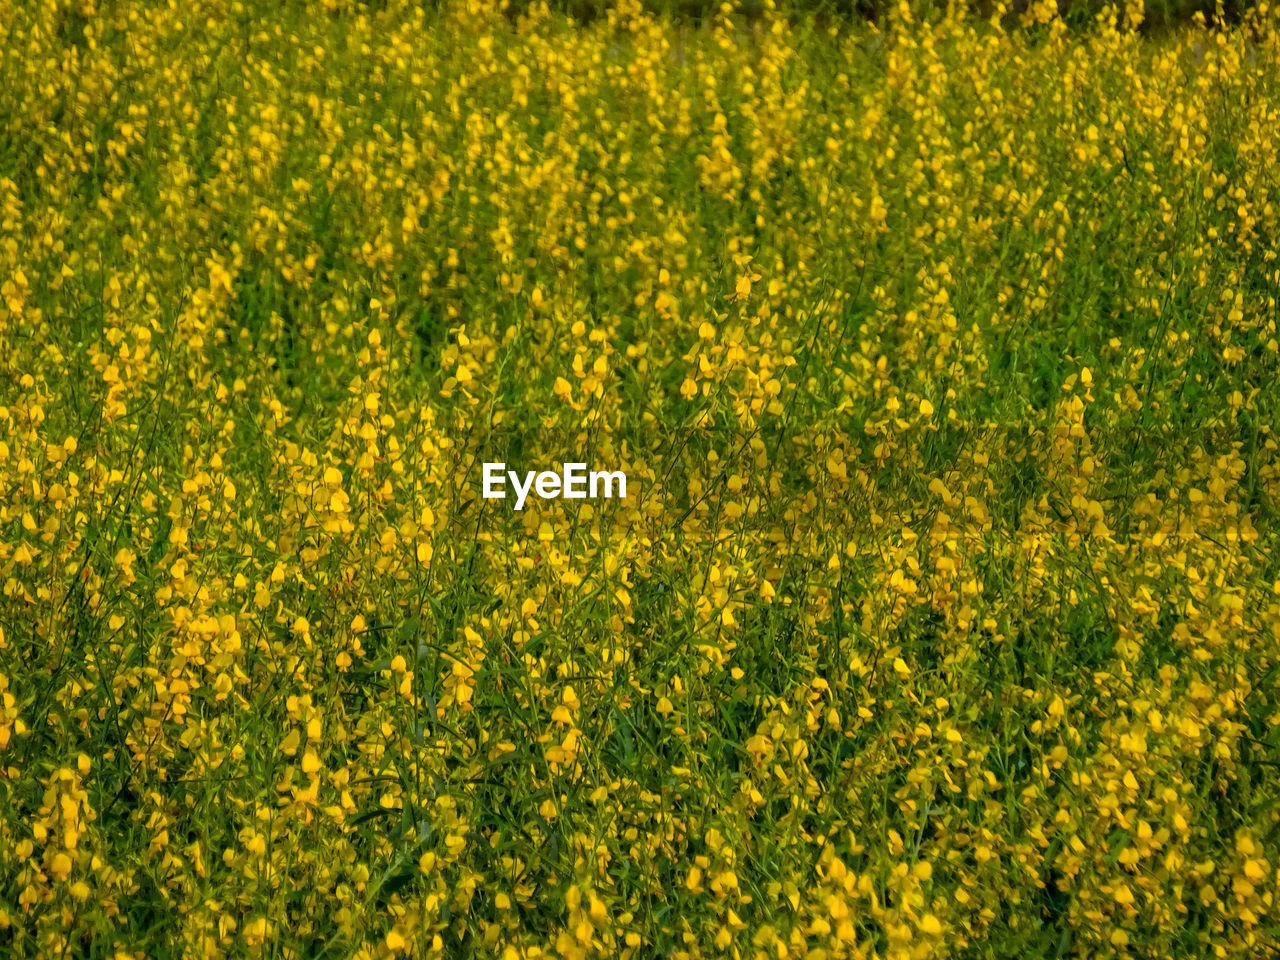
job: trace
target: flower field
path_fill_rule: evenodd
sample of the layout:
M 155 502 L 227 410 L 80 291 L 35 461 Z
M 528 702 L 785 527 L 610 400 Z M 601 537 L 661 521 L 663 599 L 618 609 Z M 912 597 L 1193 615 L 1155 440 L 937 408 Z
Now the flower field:
M 875 22 L 763 5 L 679 19 L 626 0 L 578 21 L 542 4 L 95 0 L 0 1 L 0 956 L 19 958 L 687 958 L 749 960 L 1280 957 L 1280 16 L 1268 7 L 1146 30 L 1140 4 L 1064 20 L 1053 0 L 981 12 L 903 4 Z M 496 500 L 480 495 L 484 462 L 524 472 L 575 462 L 627 475 L 625 498 Z

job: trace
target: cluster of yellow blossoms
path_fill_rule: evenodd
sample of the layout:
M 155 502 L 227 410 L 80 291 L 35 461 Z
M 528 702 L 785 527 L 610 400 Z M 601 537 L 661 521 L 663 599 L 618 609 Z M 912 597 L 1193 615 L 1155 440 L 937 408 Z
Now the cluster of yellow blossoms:
M 1280 333 L 1280 20 L 1264 3 L 1238 22 L 1145 32 L 1139 5 L 1068 27 L 1051 1 L 983 16 L 902 5 L 878 26 L 726 4 L 701 24 L 679 23 L 624 0 L 584 24 L 535 4 L 221 0 L 0 0 L 0 955 L 16 957 L 751 959 L 1264 956 L 1280 953 Z M 531 500 L 521 512 L 480 495 L 485 461 L 552 469 L 569 460 L 628 474 L 626 500 Z

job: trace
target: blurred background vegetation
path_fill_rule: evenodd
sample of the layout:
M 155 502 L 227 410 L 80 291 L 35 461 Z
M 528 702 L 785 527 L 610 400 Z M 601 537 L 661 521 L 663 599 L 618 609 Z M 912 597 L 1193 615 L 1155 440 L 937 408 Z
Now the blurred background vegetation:
M 1155 33 L 1193 21 L 1199 15 L 1208 23 L 1221 22 L 1227 25 L 1237 22 L 1250 10 L 1257 6 L 1256 0 L 1146 0 L 1140 31 Z M 833 23 L 855 21 L 876 24 L 882 23 L 901 0 L 780 0 L 779 5 L 798 15 L 810 15 Z M 685 22 L 698 23 L 715 16 L 724 0 L 640 0 L 649 12 L 666 15 Z M 1117 7 L 1122 17 L 1125 3 L 1102 0 L 1058 0 L 1059 12 L 1064 21 L 1075 27 L 1088 27 L 1109 6 Z M 613 0 L 546 0 L 551 8 L 586 23 L 601 18 L 613 4 Z M 996 15 L 1000 0 L 968 0 L 960 4 L 985 19 Z M 941 14 L 950 4 L 947 0 L 907 0 L 917 14 Z M 1029 5 L 1030 0 L 1004 0 L 1005 18 L 1010 26 L 1019 21 Z M 751 18 L 764 12 L 765 0 L 742 0 L 737 5 L 742 15 Z M 508 10 L 515 16 L 529 8 L 535 0 L 511 0 Z

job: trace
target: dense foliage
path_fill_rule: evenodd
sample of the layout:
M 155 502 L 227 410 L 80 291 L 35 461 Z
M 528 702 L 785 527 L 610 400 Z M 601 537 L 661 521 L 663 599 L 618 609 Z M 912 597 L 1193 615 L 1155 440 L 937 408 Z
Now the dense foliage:
M 536 4 L 519 13 L 484 5 L 59 2 L 0 3 L 0 954 L 17 957 L 919 958 L 1274 956 L 1280 949 L 1280 631 L 1278 307 L 1280 22 L 1262 5 L 1237 22 L 1144 34 L 1140 7 L 1106 11 L 1078 30 L 1040 0 L 1014 18 L 892 10 L 877 26 L 725 5 L 701 27 L 653 16 L 631 0 L 584 24 Z M 579 460 L 629 475 L 625 501 L 481 500 L 480 464 L 491 459 L 524 471 Z

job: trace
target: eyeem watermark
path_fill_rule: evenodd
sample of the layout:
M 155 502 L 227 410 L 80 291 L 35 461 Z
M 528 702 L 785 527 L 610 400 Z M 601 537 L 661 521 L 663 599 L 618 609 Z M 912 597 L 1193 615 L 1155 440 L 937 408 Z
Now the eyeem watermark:
M 484 462 L 483 467 L 483 496 L 487 499 L 505 499 L 507 495 L 504 487 L 509 482 L 515 494 L 514 510 L 521 511 L 531 491 L 536 493 L 541 499 L 596 499 L 602 497 L 609 500 L 615 496 L 626 499 L 627 493 L 627 477 L 622 471 L 587 471 L 586 463 L 562 463 L 562 474 L 551 471 L 527 471 L 522 480 L 517 471 L 506 471 L 504 462 Z

